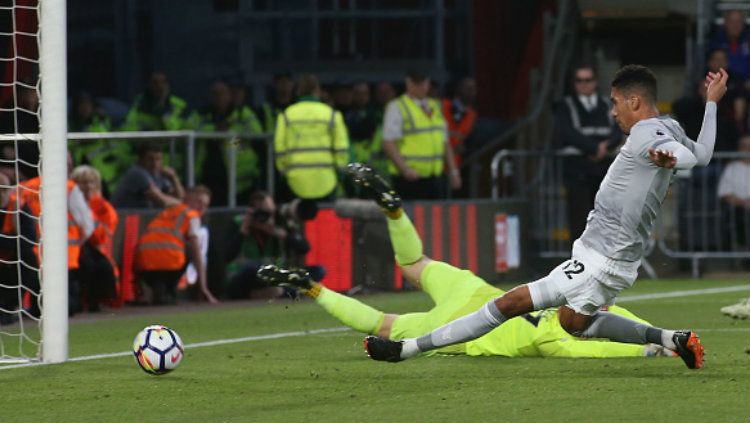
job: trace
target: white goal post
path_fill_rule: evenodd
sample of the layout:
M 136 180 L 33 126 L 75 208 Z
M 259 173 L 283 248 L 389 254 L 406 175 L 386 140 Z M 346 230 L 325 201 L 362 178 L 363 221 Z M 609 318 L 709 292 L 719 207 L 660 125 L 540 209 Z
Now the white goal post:
M 68 357 L 68 281 L 67 236 L 67 90 L 66 31 L 66 0 L 39 0 L 40 14 L 39 24 L 40 44 L 41 110 L 40 124 L 42 137 L 40 149 L 42 184 L 41 193 L 42 217 L 41 276 L 42 298 L 41 360 L 48 363 L 64 362 Z
M 3 170 L 1 186 L 3 203 L 0 212 L 3 246 L 0 263 L 0 365 L 33 361 L 57 363 L 68 360 L 68 300 L 67 113 L 66 29 L 66 0 L 13 0 L 0 3 L 1 22 L 0 37 L 0 47 L 0 63 L 5 71 L 0 86 L 5 101 L 10 96 L 10 103 L 0 103 L 3 128 L 0 138 L 2 149 L 0 160 Z M 38 173 L 41 182 L 37 192 L 35 180 L 23 185 L 18 181 L 23 177 L 33 177 Z M 32 151 L 38 151 L 39 160 L 29 154 L 28 146 L 34 143 Z M 22 143 L 26 152 L 20 156 Z M 32 251 L 32 247 L 38 249 L 39 255 Z

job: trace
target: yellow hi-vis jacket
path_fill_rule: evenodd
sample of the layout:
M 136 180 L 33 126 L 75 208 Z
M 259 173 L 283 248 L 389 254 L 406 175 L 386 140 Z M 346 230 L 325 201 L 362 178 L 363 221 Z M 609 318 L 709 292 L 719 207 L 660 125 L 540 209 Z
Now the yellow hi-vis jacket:
M 427 99 L 428 105 L 432 112 L 429 117 L 406 93 L 394 100 L 397 104 L 403 118 L 403 137 L 397 141 L 398 150 L 408 166 L 413 169 L 422 177 L 429 177 L 442 175 L 444 170 L 444 164 L 446 137 L 446 126 L 439 103 L 433 99 Z M 400 172 L 393 163 L 389 161 L 389 170 L 391 174 L 396 175 Z
M 297 196 L 307 199 L 315 199 L 325 197 L 333 192 L 337 184 L 337 168 L 343 168 L 348 163 L 349 145 L 347 130 L 341 114 L 324 103 L 304 99 L 286 108 L 277 120 L 274 143 L 277 169 L 286 177 L 288 185 Z

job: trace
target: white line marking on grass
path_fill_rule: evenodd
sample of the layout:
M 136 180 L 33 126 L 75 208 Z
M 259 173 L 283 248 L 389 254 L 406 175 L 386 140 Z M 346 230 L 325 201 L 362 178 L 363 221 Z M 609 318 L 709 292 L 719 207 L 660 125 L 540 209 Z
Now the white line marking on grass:
M 750 284 L 746 285 L 739 285 L 726 287 L 689 290 L 676 291 L 657 293 L 628 296 L 618 297 L 616 302 L 625 302 L 645 300 L 681 297 L 693 296 L 707 294 L 711 294 L 744 291 L 750 290 Z
M 335 328 L 313 329 L 315 330 L 275 333 L 271 334 L 210 341 L 188 344 L 184 345 L 186 349 L 205 347 L 237 343 L 294 337 L 339 332 L 350 331 L 351 329 L 347 327 L 335 327 Z M 75 362 L 129 356 L 134 353 L 130 351 L 122 352 L 75 357 L 69 358 L 67 362 Z M 49 363 L 35 362 L 27 363 L 4 366 L 0 366 L 0 370 L 16 368 L 37 366 L 51 364 Z
M 336 327 L 304 331 L 286 332 L 238 338 L 226 339 L 189 344 L 184 347 L 188 348 L 196 348 L 237 343 L 293 337 L 348 331 L 352 329 L 345 327 Z M 683 297 L 710 294 L 744 291 L 750 291 L 750 284 L 715 288 L 675 291 L 619 297 L 617 302 L 628 302 L 654 299 Z M 68 359 L 69 362 L 86 361 L 127 356 L 132 354 L 131 351 L 75 357 Z M 750 331 L 750 328 L 715 328 L 713 329 L 701 329 L 695 331 L 714 332 L 738 332 Z M 0 370 L 45 365 L 49 363 L 33 362 L 4 366 L 0 365 Z

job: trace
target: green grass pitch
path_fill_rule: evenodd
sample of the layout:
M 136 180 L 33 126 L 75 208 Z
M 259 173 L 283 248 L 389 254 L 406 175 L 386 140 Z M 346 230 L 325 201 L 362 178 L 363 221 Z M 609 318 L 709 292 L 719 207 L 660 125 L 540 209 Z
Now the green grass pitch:
M 366 358 L 362 346 L 363 336 L 352 331 L 337 331 L 304 336 L 292 336 L 188 349 L 180 368 L 165 376 L 151 376 L 140 370 L 131 355 L 53 365 L 0 370 L 0 422 L 162 422 L 413 422 L 628 422 L 750 422 L 750 356 L 744 352 L 750 345 L 750 321 L 734 321 L 721 315 L 717 309 L 750 294 L 750 284 L 745 280 L 672 281 L 640 281 L 622 296 L 747 284 L 746 291 L 626 302 L 621 304 L 658 326 L 698 329 L 707 351 L 706 369 L 689 371 L 679 359 L 560 359 L 442 356 L 415 359 L 397 364 L 375 362 Z M 186 344 L 342 326 L 310 300 L 249 306 L 231 305 L 182 312 L 174 308 L 164 311 L 153 309 L 147 314 L 75 321 L 70 328 L 70 357 L 128 351 L 135 334 L 147 324 L 160 323 L 176 329 Z M 391 313 L 429 309 L 429 299 L 419 292 L 358 297 L 368 303 Z

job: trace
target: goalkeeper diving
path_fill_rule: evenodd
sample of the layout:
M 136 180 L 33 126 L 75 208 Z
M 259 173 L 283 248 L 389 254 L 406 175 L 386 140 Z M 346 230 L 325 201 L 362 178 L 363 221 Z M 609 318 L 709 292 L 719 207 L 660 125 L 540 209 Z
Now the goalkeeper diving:
M 380 176 L 367 166 L 356 163 L 347 168 L 347 176 L 380 205 L 386 215 L 388 228 L 396 259 L 406 280 L 429 295 L 436 305 L 428 311 L 397 315 L 384 313 L 352 298 L 328 289 L 313 280 L 306 271 L 299 269 L 286 270 L 269 264 L 258 271 L 259 278 L 270 284 L 283 286 L 297 290 L 312 298 L 331 315 L 354 330 L 396 341 L 424 335 L 452 320 L 475 311 L 488 301 L 501 295 L 505 292 L 489 284 L 468 270 L 459 269 L 443 262 L 432 260 L 424 256 L 421 241 L 411 221 L 402 208 L 400 198 Z M 463 354 L 473 356 L 540 357 L 574 357 L 585 358 L 673 356 L 672 352 L 656 344 L 639 345 L 605 341 L 584 340 L 572 336 L 561 327 L 557 315 L 557 310 L 547 309 L 516 317 L 483 336 L 471 341 L 431 351 L 427 354 Z M 639 322 L 645 322 L 622 307 L 610 306 L 608 311 Z

